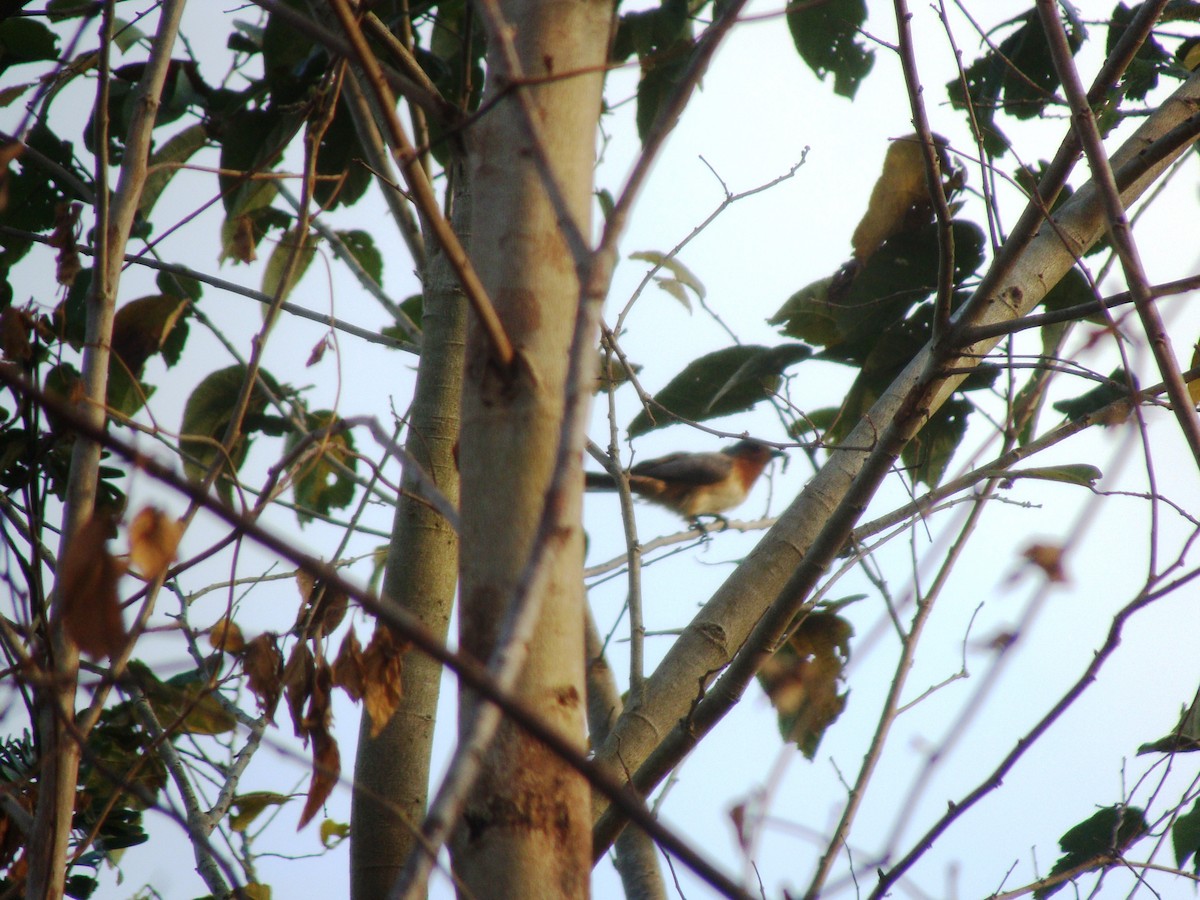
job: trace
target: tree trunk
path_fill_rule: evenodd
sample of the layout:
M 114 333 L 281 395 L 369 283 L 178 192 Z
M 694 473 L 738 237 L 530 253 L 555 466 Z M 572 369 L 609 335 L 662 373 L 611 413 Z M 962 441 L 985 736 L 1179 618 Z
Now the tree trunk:
M 472 328 L 468 343 L 460 454 L 462 491 L 461 648 L 484 661 L 491 655 L 506 603 L 531 552 L 552 474 L 563 418 L 568 356 L 580 293 L 579 277 L 557 211 L 535 166 L 538 151 L 513 96 L 508 96 L 482 116 L 469 135 L 474 195 L 472 257 L 517 355 L 512 367 L 498 365 L 479 328 Z M 494 898 L 587 897 L 590 878 L 589 792 L 585 781 L 546 749 L 506 722 L 492 744 L 451 845 L 455 871 L 474 896 Z M 573 3 L 515 0 L 499 4 L 502 17 L 517 28 L 504 35 L 489 32 L 489 96 L 508 90 L 528 91 L 565 212 L 589 234 L 595 140 L 612 7 L 606 0 Z M 555 534 L 549 548 L 539 624 L 516 692 L 568 737 L 584 747 L 584 646 L 582 568 L 581 491 L 570 491 L 561 520 L 572 523 Z M 529 87 L 511 87 L 496 75 L 508 70 L 501 54 L 504 40 L 513 40 Z M 478 700 L 468 692 L 460 696 L 460 730 L 468 732 Z M 579 479 L 580 460 L 572 461 L 571 480 Z
M 404 660 L 402 703 L 378 737 L 372 739 L 370 717 L 363 712 L 355 769 L 351 838 L 351 897 L 364 900 L 387 896 L 410 852 L 427 804 L 430 760 L 442 671 L 441 664 L 414 650 Z M 426 472 L 451 503 L 457 503 L 459 478 L 452 451 L 458 436 L 467 307 L 460 287 L 441 250 L 432 244 L 423 284 L 422 350 L 405 449 Z M 393 527 L 383 588 L 384 601 L 398 604 L 421 619 L 433 634 L 446 637 L 457 582 L 458 536 L 445 518 L 421 501 L 404 494 L 399 501 Z M 460 171 L 453 174 L 453 222 L 464 222 L 469 214 L 469 187 Z

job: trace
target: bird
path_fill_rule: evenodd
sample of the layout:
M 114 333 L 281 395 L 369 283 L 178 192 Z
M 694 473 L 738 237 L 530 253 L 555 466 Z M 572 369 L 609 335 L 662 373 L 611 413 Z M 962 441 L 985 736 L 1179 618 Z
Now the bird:
M 690 521 L 697 522 L 700 516 L 723 518 L 720 514 L 741 504 L 768 463 L 774 458 L 785 456 L 781 452 L 755 440 L 742 440 L 718 452 L 678 452 L 636 463 L 628 472 L 629 485 L 632 492 L 649 501 L 670 509 Z M 617 480 L 609 473 L 585 472 L 585 489 L 591 491 L 617 490 Z

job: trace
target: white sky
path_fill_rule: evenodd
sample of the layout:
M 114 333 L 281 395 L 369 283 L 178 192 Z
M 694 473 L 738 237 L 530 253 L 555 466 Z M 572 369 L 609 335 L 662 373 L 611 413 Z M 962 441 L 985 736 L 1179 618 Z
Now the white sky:
M 900 852 L 987 773 L 1079 674 L 1146 573 L 1147 503 L 1131 496 L 1098 503 L 1082 488 L 1019 481 L 987 514 L 929 624 L 906 695 L 910 699 L 960 670 L 968 621 L 978 611 L 965 652 L 971 677 L 952 683 L 901 718 L 850 841 L 857 861 L 878 852 L 898 824 Z M 738 193 L 786 172 L 809 146 L 808 160 L 791 181 L 733 206 L 680 255 L 707 287 L 709 302 L 746 342 L 781 342 L 765 321 L 795 289 L 833 272 L 849 256 L 849 242 L 890 139 L 912 131 L 898 61 L 885 47 L 853 104 L 818 82 L 797 57 L 781 17 L 739 26 L 719 54 L 639 202 L 622 251 L 669 250 L 718 204 L 724 194 L 700 156 Z M 915 868 L 902 896 L 971 897 L 1022 885 L 1053 866 L 1061 833 L 1102 806 L 1119 801 L 1150 762 L 1133 756 L 1139 744 L 1169 732 L 1200 678 L 1192 640 L 1200 623 L 1193 587 L 1136 619 L 1101 679 L 1012 774 Z M 856 626 L 848 708 L 810 763 L 779 743 L 773 712 L 756 688 L 686 763 L 662 810 L 665 818 L 732 872 L 744 869 L 727 812 L 762 789 L 782 760 L 769 811 L 780 823 L 766 831 L 754 857 L 768 896 L 806 887 L 826 832 L 836 820 L 845 793 L 838 777 L 853 780 L 891 676 L 897 649 L 876 593 L 854 572 L 829 595 L 869 594 L 846 612 Z M 287 322 L 272 341 L 266 367 L 283 380 L 311 385 L 310 404 L 388 418 L 391 406 L 403 410 L 413 361 L 341 336 L 337 352 L 309 371 L 302 366 L 324 331 L 310 322 Z M 913 806 L 901 806 L 928 747 L 939 745 L 978 690 L 996 657 L 980 645 L 1023 619 L 1041 590 L 1037 577 L 1008 583 L 1023 547 L 1033 538 L 1077 541 L 1067 565 L 1072 584 L 1050 591 L 994 691 L 978 703 L 979 715 Z M 630 318 L 623 348 L 641 365 L 643 385 L 657 390 L 696 355 L 728 345 L 725 334 L 701 311 L 690 314 L 666 294 L 649 289 Z M 645 570 L 647 628 L 680 628 L 758 538 L 728 534 Z M 1195 155 L 1166 202 L 1147 217 L 1141 247 L 1152 282 L 1194 273 L 1200 253 L 1195 238 Z M 100 897 L 126 897 L 147 882 L 169 899 L 203 894 L 185 842 L 173 825 L 123 857 L 124 885 L 105 884 Z M 1145 462 L 1124 430 L 1089 435 L 1040 457 L 1034 465 L 1088 461 L 1105 471 L 1104 489 L 1145 490 Z M 941 102 L 954 62 L 932 10 L 915 3 L 918 55 L 934 130 L 963 142 L 962 116 Z M 908 597 L 914 560 L 927 586 L 960 514 L 952 510 L 886 547 L 881 563 L 897 603 Z M 346 846 L 310 860 L 262 859 L 260 873 L 280 897 L 345 895 Z M 1200 505 L 1200 480 L 1167 411 L 1147 412 L 1160 490 L 1194 513 Z M 386 315 L 339 270 L 330 283 L 319 260 L 290 299 L 368 327 L 382 326 Z M 174 428 L 187 393 L 203 374 L 231 362 L 213 339 L 193 325 L 186 363 L 159 378 L 154 405 L 166 427 Z M 371 229 L 385 255 L 385 288 L 399 300 L 418 289 L 403 247 L 375 197 L 330 217 L 339 226 Z M 246 629 L 287 630 L 295 613 L 295 589 L 281 581 L 255 589 L 241 607 Z M 213 270 L 219 216 L 210 213 L 162 245 L 165 258 Z M 307 764 L 268 746 L 251 767 L 243 789 L 304 790 Z M 791 386 L 791 397 L 805 410 L 832 404 L 850 382 L 849 371 L 808 363 Z M 601 496 L 586 503 L 591 563 L 617 556 L 623 543 L 615 499 Z M 633 155 L 631 103 L 605 124 L 611 135 L 597 185 L 617 192 Z M 207 288 L 201 305 L 244 350 L 259 315 L 254 303 Z M 295 803 L 257 845 L 289 855 L 318 852 L 316 824 L 294 836 Z M 642 458 L 684 446 L 715 449 L 721 442 L 677 427 L 642 438 L 635 447 Z M 1185 364 L 1200 319 L 1185 297 L 1161 304 Z M 1065 123 L 1059 120 L 1020 130 L 1019 151 L 1027 161 L 1052 155 Z M 190 211 L 212 176 L 179 176 L 157 215 L 161 232 L 168 208 Z M 773 513 L 794 496 L 812 473 L 801 452 L 773 482 Z M 227 32 L 209 4 L 192 4 L 184 26 L 196 47 Z M 591 592 L 602 631 L 619 619 L 625 587 L 619 578 Z M 315 524 L 300 532 L 282 511 L 271 520 L 311 550 L 330 552 L 340 535 Z M 346 778 L 351 774 L 357 711 L 340 705 L 337 730 Z M 769 439 L 784 438 L 777 418 L 762 410 L 725 423 Z M 639 505 L 638 524 L 643 540 L 679 529 L 674 516 Z M 629 261 L 619 269 L 608 308 L 615 314 L 645 270 Z M 1075 359 L 1106 373 L 1114 366 L 1110 347 L 1083 349 L 1079 331 Z M 895 38 L 890 6 L 878 3 L 867 29 L 888 42 Z M 131 269 L 121 287 L 125 300 L 152 292 L 153 275 Z M 52 257 L 34 250 L 22 272 L 34 294 Z M 181 502 L 135 476 L 135 496 L 182 510 Z M 1176 546 L 1187 525 L 1166 507 L 1162 510 L 1163 545 Z M 992 23 L 1027 8 L 1026 3 L 973 3 Z M 594 884 L 597 898 L 620 896 L 613 872 L 601 865 Z M 439 746 L 446 751 L 452 739 L 453 697 L 447 686 Z M 890 484 L 866 518 L 904 502 L 898 483 Z M 247 547 L 238 563 L 241 576 L 265 570 L 263 557 Z M 327 805 L 332 819 L 349 820 L 349 792 L 343 789 Z M 229 576 L 230 558 L 225 554 L 190 586 Z M 632 93 L 635 71 L 613 77 L 609 101 Z M 968 62 L 980 47 L 959 19 L 955 34 Z M 226 266 L 219 275 L 257 287 L 255 270 Z M 196 623 L 219 616 L 220 593 L 192 614 Z M 750 518 L 767 509 L 765 487 L 737 514 Z M 707 897 L 706 889 L 677 867 L 687 898 Z M 273 463 L 276 449 L 262 440 L 251 465 Z M 1160 897 L 1183 896 L 1183 883 L 1159 879 Z M 154 651 L 183 664 L 170 638 L 161 638 Z M 629 389 L 620 395 L 622 425 L 636 412 Z M 1124 895 L 1129 879 L 1114 875 L 1103 896 Z M 648 641 L 649 666 L 667 648 L 667 637 Z M 606 445 L 608 430 L 598 407 L 592 437 Z M 613 644 L 612 663 L 619 674 L 626 667 L 624 643 Z M 1109 3 L 1083 2 L 1083 15 L 1107 16 Z M 391 515 L 377 507 L 366 519 L 386 531 Z M 1085 83 L 1098 62 L 1094 53 L 1079 58 Z M 205 546 L 201 534 L 188 534 L 183 553 Z M 366 552 L 380 541 L 360 537 L 350 552 Z M 755 14 L 778 13 L 780 4 L 754 3 Z M 1087 389 L 1079 382 L 1059 386 L 1064 397 Z M 1183 758 L 1176 778 L 1190 779 L 1193 768 Z M 952 464 L 951 475 L 966 468 L 964 451 Z M 443 879 L 434 896 L 451 896 Z

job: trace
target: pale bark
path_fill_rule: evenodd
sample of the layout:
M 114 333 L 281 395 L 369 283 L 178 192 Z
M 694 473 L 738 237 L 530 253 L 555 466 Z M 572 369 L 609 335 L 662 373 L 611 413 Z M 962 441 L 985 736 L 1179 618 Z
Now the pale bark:
M 108 206 L 106 170 L 101 173 L 97 198 L 99 242 L 102 252 L 97 255 L 87 309 L 86 336 L 81 375 L 83 390 L 76 412 L 97 428 L 104 425 L 110 349 L 118 286 L 125 252 L 146 179 L 151 136 L 185 0 L 165 0 L 151 53 L 138 87 L 117 186 Z M 38 900 L 62 897 L 81 750 L 74 726 L 79 653 L 63 629 L 59 593 L 55 589 L 48 623 L 47 682 L 35 688 L 36 726 L 39 754 L 38 797 L 29 849 L 26 897 Z M 95 511 L 101 449 L 98 443 L 78 436 L 73 447 L 63 518 L 60 557 L 69 549 L 71 539 Z M 107 168 L 107 156 L 101 151 L 97 166 Z
M 370 717 L 363 713 L 355 769 L 351 838 L 351 896 L 363 900 L 387 896 L 412 848 L 427 803 L 431 752 L 442 671 L 440 663 L 414 649 L 404 660 L 402 703 L 378 738 L 370 738 Z M 434 243 L 423 283 L 422 348 L 406 446 L 413 460 L 428 472 L 449 501 L 457 503 L 459 478 L 452 451 L 458 434 L 467 307 L 461 290 L 439 247 Z M 401 496 L 394 521 L 383 588 L 383 601 L 407 609 L 443 641 L 448 629 L 457 580 L 458 537 L 448 521 L 419 498 Z M 456 174 L 453 220 L 461 223 L 469 212 L 468 189 Z
M 634 781 L 646 791 L 674 765 L 690 745 L 719 719 L 719 707 L 732 702 L 747 680 L 744 670 L 710 692 L 707 714 L 696 705 L 696 686 L 724 669 L 749 639 L 759 655 L 770 645 L 771 633 L 782 631 L 837 548 L 837 537 L 825 529 L 832 520 L 847 533 L 905 441 L 937 410 L 1000 339 L 995 337 L 959 349 L 925 348 L 849 435 L 740 567 L 721 586 L 672 647 L 646 685 L 643 704 L 621 718 L 597 754 L 596 761 L 617 778 L 646 764 Z M 1010 241 L 955 328 L 1012 321 L 1030 312 L 1074 264 L 1077 256 L 1104 233 L 1106 222 L 1102 199 L 1093 183 L 1083 186 L 1028 242 Z M 1114 172 L 1136 165 L 1156 140 L 1200 110 L 1200 74 L 1193 75 L 1112 157 Z M 1121 191 L 1127 207 L 1187 148 L 1185 143 L 1172 150 Z M 597 827 L 597 853 L 609 844 L 619 827 L 610 815 Z M 824 538 L 820 559 L 808 553 L 818 538 Z M 608 803 L 598 797 L 594 810 L 599 819 Z
M 472 257 L 517 354 L 513 366 L 500 365 L 473 321 L 468 347 L 460 453 L 462 481 L 461 646 L 482 661 L 491 657 L 505 609 L 531 553 L 554 469 L 563 419 L 569 355 L 581 286 L 563 224 L 535 165 L 533 140 L 512 97 L 500 100 L 469 132 L 474 198 Z M 483 760 L 483 768 L 450 846 L 456 873 L 475 896 L 497 898 L 586 897 L 590 878 L 590 829 L 587 785 L 575 772 L 513 725 L 504 722 Z M 538 85 L 511 89 L 527 91 L 545 128 L 543 146 L 565 210 L 586 236 L 591 207 L 595 133 L 612 7 L 602 0 L 568 4 L 538 0 L 518 0 L 500 5 L 505 21 L 520 24 L 514 38 L 523 72 Z M 566 524 L 552 536 L 539 583 L 541 615 L 516 692 L 565 736 L 584 747 L 584 649 L 580 491 L 568 491 L 558 519 Z M 460 730 L 469 731 L 478 706 L 473 694 L 460 697 Z M 489 52 L 496 54 L 502 39 L 489 33 Z M 574 458 L 567 478 L 577 482 L 580 461 Z M 503 61 L 492 57 L 489 72 L 507 71 Z M 507 87 L 492 80 L 491 95 Z M 545 76 L 581 72 L 549 81 Z

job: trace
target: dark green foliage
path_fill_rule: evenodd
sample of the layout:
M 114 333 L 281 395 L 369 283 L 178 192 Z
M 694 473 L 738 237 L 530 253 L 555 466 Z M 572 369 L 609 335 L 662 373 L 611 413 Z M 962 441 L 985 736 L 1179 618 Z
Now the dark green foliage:
M 631 437 L 678 422 L 679 418 L 694 421 L 703 421 L 747 410 L 770 396 L 779 386 L 783 372 L 796 363 L 812 355 L 811 349 L 801 344 L 786 344 L 775 347 L 739 345 L 702 356 L 689 364 L 655 395 L 656 406 L 637 415 L 627 428 Z
M 1002 28 L 1015 28 L 994 50 L 990 50 L 970 65 L 965 72 L 966 91 L 958 78 L 946 85 L 953 105 L 961 109 L 972 107 L 988 152 L 1001 156 L 1007 150 L 1009 141 L 995 121 L 998 111 L 1018 119 L 1029 119 L 1042 115 L 1049 105 L 1060 102 L 1055 96 L 1060 84 L 1051 58 L 1047 41 L 1035 9 L 1005 22 Z M 1086 34 L 1083 24 L 1072 15 L 1068 15 L 1065 24 L 1069 44 L 1073 53 L 1079 49 Z
M 1149 827 L 1140 808 L 1116 805 L 1101 809 L 1092 816 L 1067 831 L 1060 839 L 1059 844 L 1064 853 L 1051 869 L 1050 877 L 1093 863 L 1092 869 L 1099 868 L 1119 858 L 1126 848 L 1148 831 Z M 1064 881 L 1033 891 L 1034 900 L 1043 900 L 1061 890 L 1068 882 Z
M 837 94 L 853 99 L 859 85 L 871 70 L 874 62 L 874 50 L 867 47 L 858 30 L 865 24 L 867 12 L 865 0 L 831 0 L 825 3 L 809 4 L 805 3 L 797 4 L 787 13 L 788 26 L 799 55 L 822 81 L 831 73 L 834 77 L 834 89 Z

